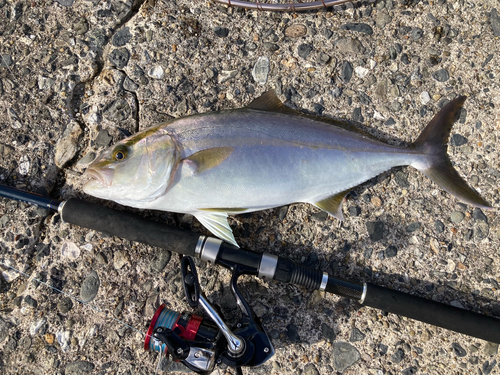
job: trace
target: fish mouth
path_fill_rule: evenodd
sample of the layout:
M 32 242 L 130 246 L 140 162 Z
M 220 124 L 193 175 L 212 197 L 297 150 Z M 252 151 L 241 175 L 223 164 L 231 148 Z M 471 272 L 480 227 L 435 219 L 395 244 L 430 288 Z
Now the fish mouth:
M 99 170 L 89 167 L 82 176 L 90 179 L 86 182 L 84 186 L 84 190 L 92 188 L 106 188 L 111 186 L 113 180 L 114 170 L 109 168 L 104 168 Z

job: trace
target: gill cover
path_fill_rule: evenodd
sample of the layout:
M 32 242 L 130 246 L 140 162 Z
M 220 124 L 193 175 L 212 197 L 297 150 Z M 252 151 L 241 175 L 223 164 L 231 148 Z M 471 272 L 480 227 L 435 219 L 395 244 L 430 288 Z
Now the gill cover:
M 83 190 L 89 194 L 100 198 L 113 200 L 118 203 L 135 207 L 140 207 L 142 203 L 154 201 L 165 193 L 170 186 L 179 161 L 179 151 L 172 136 L 164 129 L 153 128 L 139 133 L 120 142 L 106 150 L 89 166 L 86 174 L 96 180 L 86 183 Z

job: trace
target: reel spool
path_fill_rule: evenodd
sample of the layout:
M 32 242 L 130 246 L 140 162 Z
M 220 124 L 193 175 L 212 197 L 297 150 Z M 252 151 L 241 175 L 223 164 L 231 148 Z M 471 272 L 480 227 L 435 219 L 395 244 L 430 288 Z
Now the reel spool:
M 156 311 L 152 319 L 147 332 L 144 344 L 144 349 L 162 353 L 166 355 L 168 352 L 166 344 L 155 338 L 153 334 L 157 328 L 170 329 L 181 338 L 188 341 L 192 341 L 210 343 L 217 341 L 220 335 L 219 329 L 214 324 L 199 316 L 185 312 L 181 313 L 172 310 L 166 307 L 165 303 L 162 303 Z

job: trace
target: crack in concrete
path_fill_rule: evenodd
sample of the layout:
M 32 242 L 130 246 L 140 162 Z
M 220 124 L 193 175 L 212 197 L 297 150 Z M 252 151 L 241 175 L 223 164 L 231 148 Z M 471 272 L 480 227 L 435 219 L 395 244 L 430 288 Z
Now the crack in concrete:
M 131 91 L 128 91 L 132 96 L 134 100 L 137 110 L 136 110 L 134 115 L 135 125 L 135 132 L 138 132 L 140 129 L 140 121 L 139 123 L 140 115 L 139 116 L 140 108 L 140 104 L 136 93 Z
M 137 0 L 133 4 L 129 13 L 123 18 L 121 23 L 115 27 L 107 45 L 106 55 L 107 56 L 103 56 L 103 61 L 105 61 L 105 57 L 107 57 L 109 50 L 110 43 L 112 43 L 113 36 L 119 29 L 125 25 L 136 16 L 139 12 L 142 5 L 146 3 L 147 0 Z M 127 91 L 132 94 L 136 105 L 137 110 L 134 115 L 135 125 L 135 131 L 137 132 L 139 129 L 139 120 L 140 104 L 136 93 L 131 91 Z M 125 71 L 122 70 L 126 77 L 128 77 Z
M 117 31 L 125 25 L 139 13 L 141 6 L 148 0 L 136 0 L 132 5 L 129 12 L 122 18 L 120 22 L 111 29 L 110 35 L 106 44 L 102 49 L 102 53 L 96 53 L 95 58 L 93 61 L 96 65 L 96 68 L 94 72 L 87 80 L 79 82 L 71 91 L 66 103 L 68 111 L 68 115 L 79 125 L 82 130 L 82 136 L 84 137 L 87 135 L 83 131 L 86 126 L 85 122 L 76 116 L 77 112 L 77 104 L 85 94 L 85 88 L 93 85 L 94 81 L 101 76 L 106 65 L 106 60 L 112 45 L 113 36 L 115 35 Z M 139 131 L 139 102 L 136 93 L 128 91 L 126 91 L 131 93 L 134 99 L 137 109 L 137 110 L 134 116 L 135 126 L 135 131 Z M 74 158 L 72 158 L 68 165 L 74 166 L 76 161 L 82 157 L 81 153 L 86 149 L 81 147 L 78 151 Z M 65 170 L 61 169 L 56 178 L 57 180 L 64 179 Z M 79 137 L 78 144 L 84 141 Z M 122 71 L 126 77 L 126 72 Z M 81 93 L 78 91 L 82 88 Z
M 96 59 L 94 60 L 97 65 L 97 68 L 94 74 L 87 80 L 81 83 L 85 85 L 92 85 L 95 80 L 101 76 L 106 65 L 106 60 L 112 45 L 113 36 L 117 33 L 116 32 L 134 18 L 139 12 L 141 7 L 147 0 L 136 0 L 131 6 L 130 10 L 112 30 L 109 38 L 106 44 L 102 50 L 102 56 L 96 53 Z M 137 109 L 136 113 L 134 117 L 135 123 L 135 130 L 138 131 L 139 127 L 139 102 L 135 92 L 126 91 L 131 93 L 134 99 Z M 76 100 L 72 94 L 72 101 L 77 101 Z M 123 70 L 119 70 L 125 74 L 125 78 L 127 75 Z M 73 94 L 75 90 L 71 93 Z

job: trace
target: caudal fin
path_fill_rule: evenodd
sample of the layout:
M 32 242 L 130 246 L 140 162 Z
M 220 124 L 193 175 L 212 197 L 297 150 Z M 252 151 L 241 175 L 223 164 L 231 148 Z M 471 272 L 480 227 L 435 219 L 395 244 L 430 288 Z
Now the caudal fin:
M 457 119 L 466 97 L 460 96 L 450 102 L 437 113 L 420 135 L 413 146 L 422 153 L 429 155 L 429 163 L 425 167 L 421 166 L 414 166 L 418 169 L 443 189 L 457 198 L 464 202 L 481 208 L 490 209 L 491 207 L 478 193 L 471 188 L 467 184 L 453 167 L 447 155 L 447 145 L 449 137 L 453 124 Z

